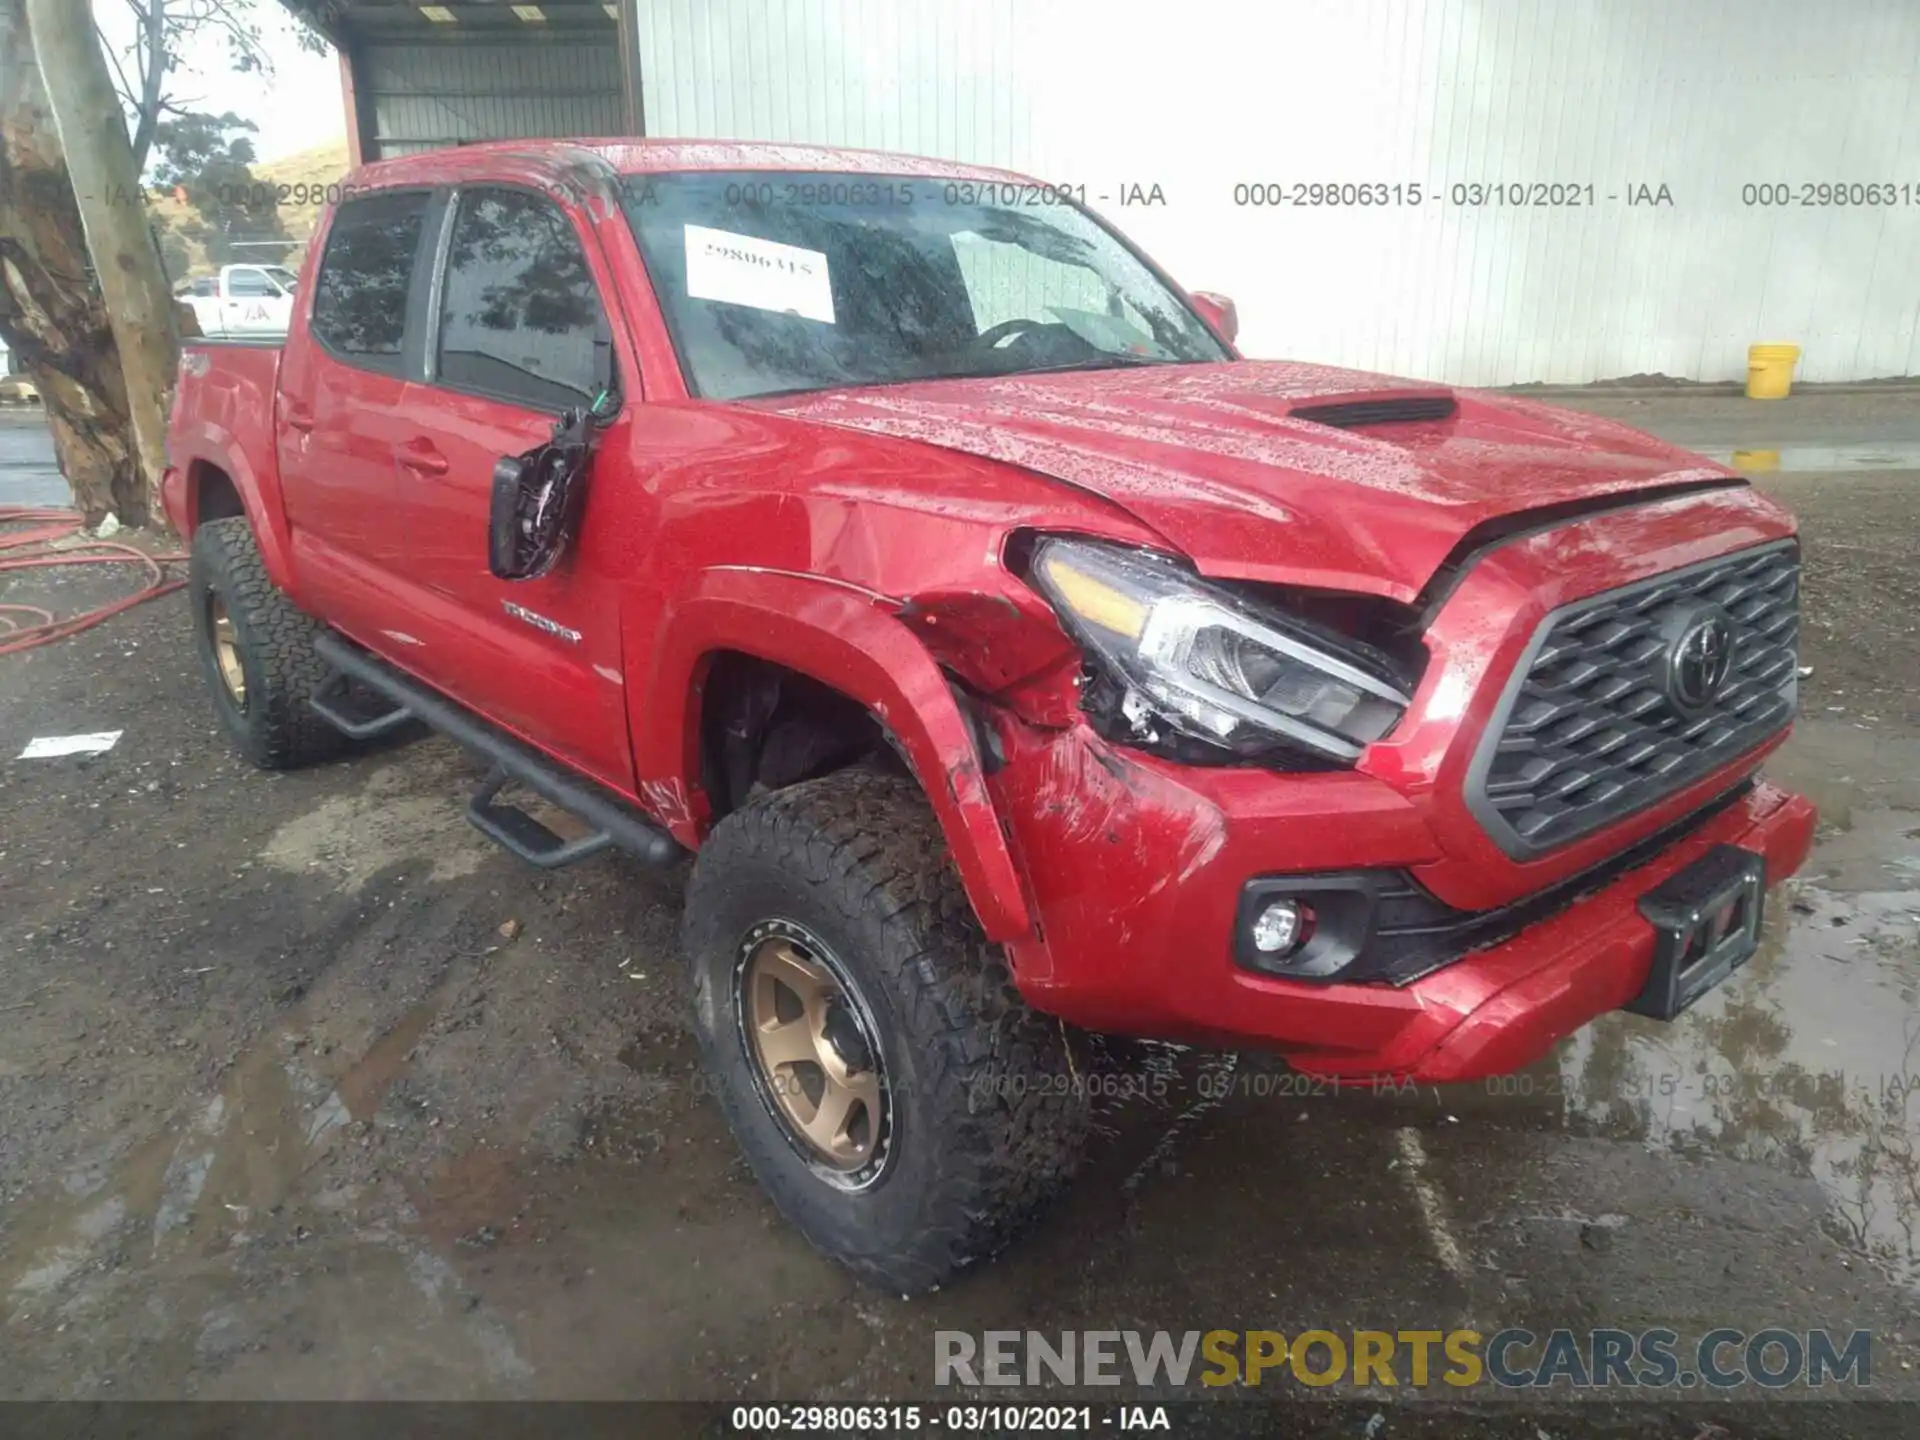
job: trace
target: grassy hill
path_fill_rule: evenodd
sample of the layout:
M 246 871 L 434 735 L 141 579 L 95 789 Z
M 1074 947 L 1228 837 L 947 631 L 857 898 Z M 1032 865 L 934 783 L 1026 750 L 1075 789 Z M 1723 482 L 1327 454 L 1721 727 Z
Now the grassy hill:
M 327 187 L 343 179 L 350 167 L 345 139 L 251 167 L 258 185 L 286 188 L 286 196 L 277 203 L 286 234 L 301 243 L 311 236 L 327 197 Z M 190 206 L 164 194 L 150 199 L 149 208 L 156 217 L 177 233 L 180 225 L 195 217 Z M 189 260 L 188 275 L 208 274 L 213 269 L 202 246 L 192 241 L 184 241 Z M 296 269 L 304 256 L 304 244 L 297 244 L 282 261 Z M 276 258 L 262 251 L 262 259 Z
M 291 193 L 280 205 L 281 218 L 288 233 L 300 239 L 310 236 L 325 202 L 326 187 L 340 181 L 350 169 L 347 144 L 344 138 L 331 144 L 299 152 L 276 161 L 257 164 L 252 169 L 262 184 L 291 186 Z

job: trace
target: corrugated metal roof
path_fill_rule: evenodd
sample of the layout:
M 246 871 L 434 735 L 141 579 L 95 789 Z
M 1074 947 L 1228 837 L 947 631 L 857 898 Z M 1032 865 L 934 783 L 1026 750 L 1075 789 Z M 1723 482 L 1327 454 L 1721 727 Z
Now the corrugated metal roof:
M 284 8 L 339 45 L 434 35 L 444 36 L 502 34 L 522 35 L 543 27 L 555 30 L 612 29 L 617 6 L 606 0 L 496 0 L 442 0 L 424 5 L 413 0 L 280 0 Z M 517 2 L 521 9 L 536 9 L 542 18 L 531 21 L 515 11 Z M 440 21 L 430 18 L 429 11 L 450 14 L 451 20 Z

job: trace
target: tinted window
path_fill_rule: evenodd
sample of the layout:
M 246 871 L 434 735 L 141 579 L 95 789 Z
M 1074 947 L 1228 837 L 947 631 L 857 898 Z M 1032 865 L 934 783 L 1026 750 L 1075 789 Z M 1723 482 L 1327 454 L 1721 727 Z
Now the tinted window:
M 312 333 L 331 349 L 353 357 L 388 357 L 388 364 L 397 364 L 404 336 L 408 286 L 423 230 L 428 197 L 425 193 L 381 194 L 344 203 L 333 221 L 315 284 Z
M 235 297 L 269 297 L 277 293 L 259 271 L 237 271 L 230 275 L 229 293 Z
M 504 190 L 478 190 L 462 194 L 454 226 L 445 281 L 436 374 L 443 382 L 495 394 L 542 408 L 562 408 L 590 401 L 597 389 L 595 343 L 602 330 L 599 300 L 577 237 L 566 217 L 552 203 L 531 194 Z

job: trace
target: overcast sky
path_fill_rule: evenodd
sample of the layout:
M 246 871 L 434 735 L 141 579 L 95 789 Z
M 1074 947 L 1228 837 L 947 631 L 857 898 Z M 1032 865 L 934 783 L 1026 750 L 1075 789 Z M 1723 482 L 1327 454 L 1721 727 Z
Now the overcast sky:
M 171 79 L 170 90 L 186 108 L 217 113 L 230 110 L 259 127 L 254 141 L 258 158 L 264 162 L 345 139 L 345 127 L 337 57 L 331 49 L 317 55 L 299 48 L 295 27 L 276 0 L 255 0 L 254 8 L 273 67 L 271 76 L 235 74 L 224 46 L 215 41 L 202 41 L 188 51 L 186 66 Z M 128 7 L 119 0 L 95 0 L 95 17 L 110 47 L 119 52 L 130 79 L 136 72 L 126 53 L 134 38 L 134 24 Z

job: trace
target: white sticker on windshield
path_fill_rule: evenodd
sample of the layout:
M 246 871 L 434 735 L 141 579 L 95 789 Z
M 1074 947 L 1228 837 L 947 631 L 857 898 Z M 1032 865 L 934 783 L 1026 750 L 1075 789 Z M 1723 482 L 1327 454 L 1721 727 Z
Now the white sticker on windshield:
M 835 321 L 827 259 L 825 253 L 689 224 L 685 227 L 687 292 L 688 296 L 792 314 L 831 324 Z

